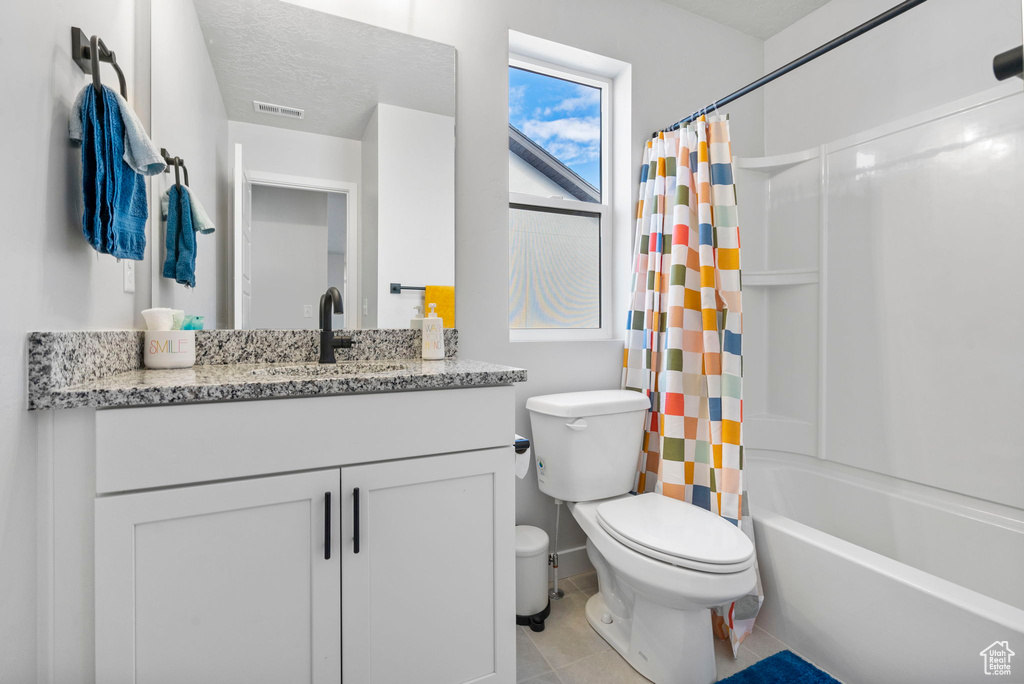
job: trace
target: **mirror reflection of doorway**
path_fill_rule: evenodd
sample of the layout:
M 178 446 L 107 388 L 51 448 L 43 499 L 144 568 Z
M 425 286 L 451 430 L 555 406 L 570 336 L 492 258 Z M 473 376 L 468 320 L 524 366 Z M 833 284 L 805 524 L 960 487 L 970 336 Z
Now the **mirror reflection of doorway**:
M 254 329 L 311 329 L 319 326 L 319 296 L 330 286 L 335 286 L 344 294 L 347 289 L 345 280 L 346 194 L 282 187 L 256 185 L 252 189 L 251 237 L 252 241 L 251 274 L 252 297 L 250 326 Z M 339 328 L 344 327 L 345 313 L 334 318 L 334 325 Z
M 359 327 L 357 265 L 356 184 L 247 170 L 241 164 L 242 148 L 236 145 L 234 242 L 235 246 L 235 327 L 247 329 L 315 329 L 319 327 L 319 297 L 330 286 L 337 287 L 343 294 L 344 312 L 332 321 L 336 329 Z

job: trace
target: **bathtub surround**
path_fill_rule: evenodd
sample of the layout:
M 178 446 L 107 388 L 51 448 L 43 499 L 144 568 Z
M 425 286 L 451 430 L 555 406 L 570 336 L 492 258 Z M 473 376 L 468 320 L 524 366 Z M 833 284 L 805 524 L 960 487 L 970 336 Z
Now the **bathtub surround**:
M 996 639 L 1024 644 L 1024 591 L 1019 580 L 1024 561 L 1024 514 L 1015 509 L 837 464 L 783 454 L 759 454 L 748 465 L 761 569 L 769 597 L 758 623 L 813 662 L 846 681 L 981 684 L 992 679 L 984 674 L 978 652 Z
M 241 377 L 226 370 L 200 369 L 200 380 L 181 374 L 162 378 L 163 394 L 155 388 L 145 389 L 139 385 L 148 385 L 142 361 L 143 331 L 60 331 L 30 333 L 28 337 L 28 406 L 30 410 L 104 404 L 122 405 L 187 401 L 189 396 L 211 396 L 212 387 L 229 382 L 239 383 Z M 280 331 L 196 330 L 196 366 L 228 366 L 238 364 L 314 364 L 319 356 L 319 330 L 290 330 Z M 344 333 L 353 337 L 353 347 L 335 350 L 338 361 L 360 361 L 419 358 L 421 332 L 417 330 L 351 330 Z M 458 347 L 458 330 L 445 329 L 446 359 L 455 358 Z M 255 396 L 281 396 L 290 392 L 287 388 L 251 389 Z M 455 373 L 467 370 L 467 366 L 453 365 L 442 371 L 434 370 L 431 374 Z M 321 383 L 321 394 L 343 386 Z M 255 379 L 253 385 L 269 384 Z M 79 392 L 66 392 L 74 386 Z
M 1024 641 L 1024 606 L 1012 588 L 1021 584 L 1000 574 L 1024 568 L 1024 506 L 1019 407 L 1024 404 L 1019 341 L 1024 333 L 1021 316 L 1005 316 L 1005 303 L 1022 299 L 1016 261 L 1024 248 L 1018 228 L 1024 211 L 1019 188 L 1024 111 L 1020 82 L 997 83 L 991 72 L 992 55 L 1021 43 L 1020 0 L 981 2 L 965 15 L 956 0 L 930 0 L 906 15 L 765 87 L 765 147 L 779 165 L 739 171 L 739 181 L 756 193 L 754 182 L 764 183 L 764 200 L 744 203 L 765 217 L 745 216 L 745 292 L 748 316 L 746 329 L 745 400 L 747 468 L 767 599 L 759 617 L 762 626 L 844 681 L 986 682 L 978 652 L 997 638 Z M 765 43 L 766 70 L 774 68 L 894 4 L 886 0 L 833 0 Z M 933 266 L 956 263 L 971 245 L 999 245 L 985 255 L 985 289 L 1001 297 L 983 298 Z M 931 178 L 956 177 L 961 197 L 993 196 L 993 203 L 966 202 L 929 192 Z M 983 333 L 942 323 L 949 311 L 966 311 L 985 324 Z M 802 283 L 773 287 L 771 272 L 802 276 Z M 900 605 L 898 625 L 861 617 L 886 613 Z M 754 284 L 756 269 L 767 277 Z

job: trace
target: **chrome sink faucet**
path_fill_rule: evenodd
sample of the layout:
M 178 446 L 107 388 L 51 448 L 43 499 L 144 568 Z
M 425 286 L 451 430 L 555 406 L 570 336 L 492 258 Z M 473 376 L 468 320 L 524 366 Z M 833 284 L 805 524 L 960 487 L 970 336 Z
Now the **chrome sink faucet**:
M 344 313 L 341 292 L 334 286 L 328 288 L 325 294 L 320 297 L 320 364 L 336 364 L 335 348 L 351 348 L 354 342 L 351 336 L 335 337 L 332 325 L 333 314 L 340 314 Z

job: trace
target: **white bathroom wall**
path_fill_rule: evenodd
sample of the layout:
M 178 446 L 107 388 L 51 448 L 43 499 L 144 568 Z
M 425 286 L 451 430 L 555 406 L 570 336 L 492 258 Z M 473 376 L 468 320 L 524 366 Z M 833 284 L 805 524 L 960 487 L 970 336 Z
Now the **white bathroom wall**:
M 622 341 L 510 343 L 508 332 L 508 105 L 507 84 L 508 30 L 512 29 L 632 64 L 632 89 L 625 96 L 625 110 L 631 114 L 631 129 L 625 132 L 631 154 L 612 163 L 628 165 L 632 200 L 642 158 L 642 142 L 651 133 L 763 74 L 763 42 L 656 0 L 564 0 L 554 3 L 543 0 L 425 0 L 415 3 L 349 3 L 338 0 L 291 0 L 295 3 L 453 45 L 458 50 L 456 148 L 456 312 L 460 355 L 528 368 L 530 381 L 517 387 L 517 431 L 529 435 L 531 426 L 523 405 L 530 395 L 615 387 L 619 385 L 622 356 Z M 763 153 L 761 96 L 756 93 L 730 106 L 734 152 L 742 156 Z M 517 484 L 517 521 L 554 531 L 554 504 L 538 491 L 533 468 L 527 479 Z M 634 204 L 616 209 L 615 269 L 628 271 Z M 561 549 L 581 549 L 585 538 L 573 521 L 563 519 Z M 623 316 L 629 278 L 616 278 L 616 317 Z M 564 570 L 586 566 L 582 551 L 562 556 Z
M 328 285 L 328 193 L 264 186 L 253 186 L 252 194 L 252 328 L 257 329 L 308 329 L 318 327 L 319 299 Z M 305 315 L 304 306 L 310 306 L 310 316 Z
M 407 291 L 397 295 L 390 293 L 390 283 L 395 282 L 416 286 L 433 285 L 454 285 L 455 206 L 453 201 L 455 177 L 453 147 L 455 121 L 452 117 L 380 103 L 377 108 L 378 135 L 377 194 L 377 328 L 407 328 L 415 306 L 423 304 L 423 292 Z
M 328 213 L 328 285 L 338 287 L 343 293 L 347 287 L 346 263 L 347 253 L 347 195 L 342 193 L 328 193 Z M 348 310 L 335 318 L 335 330 L 345 327 L 347 321 L 355 320 Z M 359 255 L 353 254 L 354 259 Z
M 764 87 L 766 154 L 781 154 L 832 141 L 994 86 L 992 56 L 1021 44 L 1021 0 L 988 0 L 966 3 L 961 0 L 931 0 Z M 893 0 L 833 0 L 764 42 L 766 68 L 772 70 L 893 6 Z
M 196 288 L 189 288 L 161 276 L 164 256 L 164 222 L 153 221 L 150 226 L 158 227 L 153 244 L 157 277 L 154 281 L 153 305 L 182 309 L 191 314 L 205 315 L 205 327 L 215 328 L 227 322 L 230 292 L 226 275 L 230 273 L 231 233 L 228 226 L 231 172 L 229 164 L 227 115 L 192 0 L 163 0 L 151 4 L 152 137 L 156 145 L 185 160 L 189 171 L 190 191 L 202 204 L 219 228 L 214 234 L 196 236 Z M 156 217 L 159 197 L 174 182 L 172 173 L 153 177 L 151 186 L 155 200 L 151 205 L 151 216 Z
M 46 415 L 26 412 L 26 332 L 31 330 L 131 328 L 142 302 L 122 291 L 122 264 L 94 252 L 81 236 L 80 150 L 68 143 L 69 108 L 81 88 L 91 81 L 70 58 L 70 26 L 79 26 L 88 34 L 98 34 L 117 55 L 127 79 L 130 103 L 138 102 L 138 83 L 149 79 L 134 68 L 134 0 L 80 0 L 73 3 L 41 0 L 3 4 L 4 39 L 0 43 L 0 80 L 12 95 L 0 102 L 0 126 L 4 131 L 4 160 L 0 168 L 0 185 L 5 206 L 3 247 L 0 251 L 0 400 L 0 682 L 36 682 L 37 578 L 37 488 L 36 473 L 38 434 L 47 424 Z M 102 66 L 103 81 L 116 87 L 117 79 L 110 65 Z
M 360 325 L 364 328 L 377 328 L 377 238 L 379 181 L 379 109 L 375 109 L 363 133 L 361 149 L 362 177 L 363 181 L 360 187 L 360 226 L 358 266 L 359 291 L 361 300 Z
M 330 181 L 359 183 L 361 179 L 361 141 L 236 121 L 228 121 L 228 136 L 231 149 L 238 143 L 242 144 L 247 167 L 252 171 L 268 172 Z

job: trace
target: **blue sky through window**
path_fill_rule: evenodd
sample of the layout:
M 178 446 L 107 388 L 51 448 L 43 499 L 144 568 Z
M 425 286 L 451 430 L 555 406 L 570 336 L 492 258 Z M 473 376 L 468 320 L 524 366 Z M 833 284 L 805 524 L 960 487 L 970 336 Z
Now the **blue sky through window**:
M 509 122 L 598 190 L 601 186 L 600 154 L 601 150 L 601 89 L 517 68 L 509 67 Z

